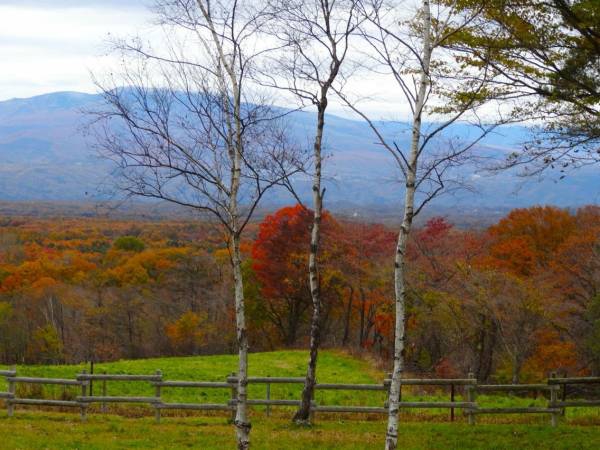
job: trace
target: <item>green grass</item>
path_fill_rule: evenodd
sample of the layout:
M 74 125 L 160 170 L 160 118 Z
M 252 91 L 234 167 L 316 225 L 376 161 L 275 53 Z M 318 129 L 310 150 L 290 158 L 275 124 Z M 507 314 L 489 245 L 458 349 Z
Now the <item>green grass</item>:
M 155 424 L 151 418 L 125 418 L 117 416 L 90 416 L 87 423 L 80 423 L 76 416 L 53 413 L 18 413 L 16 417 L 7 418 L 5 413 L 0 413 L 0 435 L 2 439 L 1 448 L 6 450 L 19 449 L 131 449 L 223 449 L 234 448 L 233 427 L 222 418 L 213 417 L 165 419 L 159 424 Z M 469 426 L 463 423 L 401 423 L 399 448 L 409 449 L 600 449 L 600 430 L 596 427 L 588 427 L 571 425 L 554 428 L 545 425 L 501 424 Z M 288 420 L 278 419 L 254 418 L 251 437 L 254 449 L 382 449 L 386 423 L 382 421 L 331 421 L 319 422 L 311 428 L 299 427 L 290 424 Z
M 237 355 L 217 355 L 219 356 L 180 357 L 119 361 L 95 365 L 95 372 L 142 374 L 153 374 L 159 368 L 165 380 L 185 380 L 224 381 L 227 375 L 237 370 Z M 383 372 L 375 368 L 372 362 L 359 359 L 337 351 L 324 351 L 320 354 L 317 381 L 336 383 L 380 383 L 383 378 Z M 251 354 L 249 368 L 250 376 L 304 376 L 307 359 L 307 351 L 278 351 Z M 315 399 L 318 404 L 383 406 L 385 399 L 385 392 L 363 391 L 337 391 L 317 391 Z M 174 402 L 227 403 L 231 394 L 228 389 L 170 388 L 164 388 L 162 392 L 163 402 Z M 77 389 L 53 385 L 34 385 L 18 384 L 16 393 L 21 397 L 42 398 L 62 398 L 71 399 L 80 394 Z M 17 366 L 18 375 L 27 376 L 73 378 L 89 365 L 62 365 L 58 366 Z M 502 395 L 481 395 L 476 399 L 481 407 L 535 406 L 546 406 L 547 400 L 542 397 L 534 398 Z M 108 395 L 127 396 L 154 396 L 154 389 L 150 383 L 138 382 L 112 382 L 107 383 Z M 413 387 L 404 387 L 403 399 L 407 401 L 449 401 L 449 390 Z M 600 408 L 568 408 L 567 420 L 576 423 L 600 423 Z M 302 385 L 274 384 L 271 388 L 271 399 L 299 399 Z M 411 420 L 447 420 L 448 409 L 435 409 L 421 410 L 413 409 L 402 413 L 411 416 Z M 548 423 L 548 416 L 486 416 L 483 421 L 534 421 L 538 423 Z M 110 410 L 138 415 L 151 414 L 152 408 L 109 405 Z M 250 385 L 250 398 L 265 398 L 265 385 Z M 274 408 L 282 418 L 289 416 L 293 408 Z M 93 384 L 94 395 L 101 395 L 101 382 Z M 6 390 L 4 378 L 0 376 L 0 391 Z M 457 417 L 462 418 L 461 410 L 457 410 Z M 458 394 L 455 399 L 459 401 L 463 398 Z M 254 407 L 258 412 L 264 408 Z M 24 409 L 18 405 L 17 410 Z
M 237 355 L 217 355 L 219 356 L 179 357 L 120 361 L 109 363 L 95 364 L 94 373 L 106 372 L 113 374 L 127 373 L 132 374 L 154 374 L 158 368 L 162 371 L 164 380 L 225 381 L 226 377 L 237 369 Z M 375 370 L 369 362 L 332 351 L 322 351 L 319 358 L 318 380 L 322 382 L 371 383 L 381 382 L 383 374 Z M 278 351 L 250 354 L 249 370 L 250 376 L 299 377 L 304 376 L 307 359 L 307 351 Z M 212 402 L 223 403 L 230 399 L 230 389 L 211 389 L 165 388 L 162 393 L 163 402 Z M 381 405 L 384 400 L 383 393 L 370 392 L 330 391 L 318 393 L 316 400 L 322 403 L 337 404 L 352 403 Z M 73 378 L 89 365 L 34 366 L 17 366 L 18 375 L 23 376 Z M 150 383 L 136 382 L 116 382 L 109 381 L 107 385 L 108 395 L 122 395 L 153 396 L 154 390 Z M 63 386 L 54 385 L 36 386 L 34 392 L 28 392 L 31 387 L 23 384 L 18 386 L 18 394 L 24 396 L 65 397 Z M 271 386 L 271 398 L 298 399 L 301 391 L 301 385 L 275 384 Z M 250 385 L 250 394 L 251 398 L 265 398 L 265 385 Z M 101 383 L 97 382 L 93 386 L 95 396 L 101 394 Z M 75 388 L 68 388 L 66 396 L 78 395 Z M 6 389 L 4 379 L 0 377 L 0 391 Z

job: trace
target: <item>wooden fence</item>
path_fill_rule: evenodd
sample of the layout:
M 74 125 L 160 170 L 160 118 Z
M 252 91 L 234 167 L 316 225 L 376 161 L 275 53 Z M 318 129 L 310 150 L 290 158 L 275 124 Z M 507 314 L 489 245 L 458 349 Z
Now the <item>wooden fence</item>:
M 93 403 L 101 403 L 101 412 L 106 412 L 107 403 L 147 404 L 155 409 L 156 422 L 160 421 L 162 410 L 228 411 L 235 416 L 238 378 L 233 373 L 222 382 L 164 380 L 160 369 L 153 375 L 123 374 L 88 374 L 84 371 L 72 379 L 19 377 L 14 367 L 9 370 L 0 371 L 0 377 L 6 377 L 8 392 L 0 392 L 0 398 L 5 401 L 9 416 L 14 415 L 14 405 L 35 405 L 79 408 L 82 420 L 86 420 L 87 407 Z M 455 409 L 462 409 L 470 424 L 475 424 L 477 414 L 550 414 L 552 426 L 556 426 L 559 414 L 564 414 L 565 407 L 600 406 L 600 400 L 566 399 L 566 386 L 580 384 L 600 384 L 600 377 L 570 378 L 559 378 L 554 375 L 544 384 L 519 384 L 495 385 L 479 384 L 470 373 L 467 379 L 403 379 L 400 386 L 432 386 L 450 388 L 450 401 L 402 401 L 402 388 L 400 394 L 400 408 L 449 409 L 451 421 L 455 419 Z M 546 407 L 510 407 L 492 408 L 480 407 L 477 402 L 477 394 L 489 392 L 543 392 L 548 394 L 549 399 Z M 225 389 L 231 393 L 228 403 L 180 403 L 164 402 L 162 398 L 163 389 L 183 389 Z M 82 394 L 73 400 L 18 398 L 16 388 L 19 383 L 77 386 Z M 268 416 L 272 406 L 296 406 L 300 404 L 300 399 L 271 399 L 271 384 L 304 384 L 304 377 L 249 377 L 248 384 L 261 384 L 265 386 L 265 398 L 248 398 L 248 404 L 265 406 Z M 387 401 L 381 406 L 335 405 L 318 404 L 313 400 L 311 413 L 361 413 L 388 414 Z M 111 381 L 149 383 L 154 389 L 154 396 L 109 396 L 107 383 Z M 314 391 L 340 390 L 389 392 L 390 380 L 386 379 L 380 384 L 317 383 Z M 93 382 L 101 382 L 102 396 L 95 395 L 86 388 Z M 463 388 L 465 401 L 456 401 L 456 388 Z M 563 397 L 559 401 L 560 391 Z

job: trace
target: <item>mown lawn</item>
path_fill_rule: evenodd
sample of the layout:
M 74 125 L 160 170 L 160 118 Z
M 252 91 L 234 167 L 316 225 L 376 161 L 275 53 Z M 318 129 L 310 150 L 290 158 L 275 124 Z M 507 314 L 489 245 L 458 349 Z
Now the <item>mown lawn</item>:
M 18 449 L 185 449 L 189 448 L 222 450 L 234 448 L 233 428 L 222 418 L 213 417 L 191 418 L 166 418 L 158 425 L 150 418 L 125 418 L 117 416 L 90 415 L 86 424 L 81 423 L 75 415 L 40 412 L 20 412 L 16 417 L 7 418 L 6 413 L 0 413 L 0 447 L 7 450 Z M 408 449 L 600 449 L 600 429 L 595 426 L 562 425 L 554 429 L 548 426 L 531 424 L 490 424 L 471 426 L 461 423 L 426 423 L 413 422 L 401 424 L 400 448 Z M 271 418 L 254 418 L 252 434 L 253 449 L 382 449 L 385 423 L 381 421 L 323 421 L 310 428 L 293 426 L 287 420 Z

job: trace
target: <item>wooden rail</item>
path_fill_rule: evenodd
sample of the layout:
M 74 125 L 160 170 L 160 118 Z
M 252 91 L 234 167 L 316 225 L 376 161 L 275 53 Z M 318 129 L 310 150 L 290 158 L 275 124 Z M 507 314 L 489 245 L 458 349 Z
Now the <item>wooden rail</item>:
M 468 409 L 467 414 L 469 418 L 469 424 L 475 424 L 475 414 L 551 414 L 551 426 L 557 426 L 558 416 L 562 411 L 556 405 L 558 391 L 560 387 L 550 384 L 508 384 L 486 385 L 475 384 L 469 387 L 469 391 L 468 396 L 470 401 L 475 402 L 477 392 L 528 392 L 549 391 L 550 397 L 547 407 L 504 407 L 484 408 L 477 406 Z
M 556 397 L 551 406 L 561 408 L 561 414 L 565 416 L 565 407 L 577 407 L 600 406 L 600 400 L 589 400 L 583 399 L 571 400 L 567 400 L 567 385 L 573 385 L 584 384 L 582 385 L 596 384 L 600 386 L 600 377 L 563 377 L 561 378 L 557 377 L 556 373 L 552 373 L 548 381 L 549 384 L 558 388 L 561 392 L 561 402 Z
M 14 399 L 15 395 L 14 390 L 14 384 L 8 383 L 8 392 L 0 392 L 0 398 L 6 402 L 10 415 L 12 415 L 12 409 L 8 400 Z M 5 377 L 12 377 L 16 376 L 16 366 L 12 366 L 7 370 L 0 370 L 0 376 Z
M 137 381 L 162 382 L 162 375 L 158 372 L 154 375 L 140 375 L 118 374 L 86 374 L 82 373 L 77 375 L 77 380 L 83 380 L 87 381 L 94 380 L 117 381 Z
M 600 377 L 567 377 L 559 378 L 554 376 L 548 379 L 548 384 L 557 384 L 561 385 L 568 384 L 600 384 Z
M 82 421 L 86 419 L 87 408 L 92 403 L 102 403 L 101 411 L 106 412 L 106 403 L 148 404 L 154 408 L 156 420 L 160 421 L 162 410 L 227 411 L 234 415 L 237 403 L 237 378 L 234 373 L 227 377 L 224 382 L 209 381 L 164 380 L 160 370 L 151 375 L 129 374 L 89 374 L 82 372 L 73 379 L 17 376 L 16 367 L 8 370 L 1 370 L 0 375 L 7 380 L 8 392 L 0 392 L 0 399 L 6 403 L 9 417 L 14 414 L 14 405 L 24 405 L 80 408 Z M 442 386 L 451 388 L 450 401 L 399 401 L 400 409 L 420 408 L 429 409 L 445 408 L 451 410 L 451 420 L 454 420 L 454 409 L 463 409 L 471 425 L 476 423 L 475 417 L 480 414 L 550 414 L 553 427 L 557 424 L 558 415 L 568 407 L 591 406 L 600 406 L 600 400 L 581 399 L 565 400 L 565 386 L 572 384 L 600 384 L 600 377 L 559 378 L 554 375 L 544 384 L 479 384 L 470 373 L 468 378 L 444 379 L 401 379 L 401 386 Z M 482 408 L 477 402 L 477 394 L 489 392 L 549 392 L 548 406 Z M 166 388 L 179 388 L 226 389 L 231 390 L 231 398 L 225 403 L 196 403 L 162 402 L 162 391 Z M 82 393 L 73 400 L 18 398 L 15 387 L 18 383 L 33 384 L 49 384 L 80 387 Z M 248 384 L 265 384 L 267 398 L 247 399 L 248 405 L 265 406 L 268 415 L 272 406 L 299 406 L 300 399 L 271 399 L 271 384 L 304 384 L 304 377 L 249 377 Z M 112 396 L 107 394 L 107 381 L 134 382 L 145 382 L 154 387 L 155 396 Z M 382 406 L 350 405 L 320 405 L 313 400 L 310 412 L 388 414 L 387 402 Z M 315 391 L 338 390 L 388 392 L 391 380 L 386 379 L 380 384 L 316 383 Z M 98 396 L 85 390 L 92 381 L 102 382 L 102 395 Z M 455 390 L 457 386 L 464 387 L 466 396 L 465 401 L 455 401 Z M 557 399 L 562 388 L 563 400 Z
M 160 422 L 161 416 L 161 410 L 190 410 L 213 411 L 231 411 L 233 420 L 235 412 L 235 405 L 234 401 L 236 396 L 236 390 L 233 382 L 228 382 L 182 381 L 156 381 L 152 383 L 155 387 L 156 391 L 156 396 L 161 398 L 162 388 L 198 388 L 221 389 L 231 389 L 231 399 L 227 404 L 217 403 L 165 403 L 161 401 L 154 405 L 156 409 L 155 417 L 157 422 Z
M 401 379 L 401 385 L 426 386 L 426 385 L 437 386 L 464 385 L 470 385 L 476 383 L 476 380 L 471 378 L 467 378 L 465 379 Z M 387 378 L 383 383 L 390 383 L 391 379 Z
M 400 399 L 399 408 L 411 408 L 406 402 L 402 402 L 402 386 L 441 386 L 450 387 L 450 406 L 443 406 L 448 403 L 442 402 L 436 402 L 438 408 L 450 408 L 450 420 L 455 421 L 455 408 L 470 408 L 472 407 L 456 406 L 460 402 L 455 402 L 456 388 L 458 386 L 463 386 L 468 395 L 469 386 L 474 386 L 477 382 L 471 373 L 468 378 L 440 379 L 409 379 L 403 378 L 400 382 Z M 391 372 L 383 382 L 389 392 L 389 388 L 391 381 Z M 419 404 L 414 408 L 426 407 L 419 403 L 431 403 L 429 402 L 410 402 Z M 469 400 L 462 403 L 472 404 L 475 400 Z M 388 405 L 386 401 L 386 410 Z
M 6 379 L 8 383 L 15 383 L 38 384 L 52 384 L 65 385 L 80 386 L 84 383 L 81 381 L 70 379 L 51 378 L 47 378 L 21 377 L 7 377 Z
M 75 386 L 80 387 L 82 395 L 85 395 L 87 385 L 88 381 L 58 378 L 26 377 L 20 377 L 16 376 L 16 369 L 12 368 L 11 370 L 5 371 L 0 371 L 0 376 L 5 376 L 8 384 L 8 392 L 4 393 L 0 393 L 0 397 L 6 402 L 8 415 L 11 418 L 14 414 L 14 405 L 30 405 L 41 406 L 64 407 L 76 407 L 80 408 L 81 419 L 85 421 L 86 415 L 87 405 L 79 401 L 62 400 L 52 399 L 41 399 L 21 398 L 16 396 L 16 386 L 18 383 L 33 384 L 52 385 Z

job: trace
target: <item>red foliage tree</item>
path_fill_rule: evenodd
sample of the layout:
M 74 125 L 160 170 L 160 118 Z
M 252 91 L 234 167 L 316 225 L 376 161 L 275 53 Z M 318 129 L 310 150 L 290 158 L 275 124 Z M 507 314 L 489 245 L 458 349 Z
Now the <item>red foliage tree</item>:
M 306 315 L 311 303 L 311 299 L 307 276 L 308 258 L 308 245 L 312 220 L 312 212 L 300 205 L 282 208 L 264 219 L 259 228 L 258 235 L 252 247 L 252 268 L 261 287 L 262 310 L 267 316 L 285 345 L 294 345 L 299 337 L 299 333 L 306 320 Z M 325 213 L 322 219 L 321 287 L 326 311 L 324 315 L 326 320 L 337 290 L 342 283 L 340 271 L 331 263 L 344 259 L 343 240 L 339 239 L 339 225 L 330 214 Z

